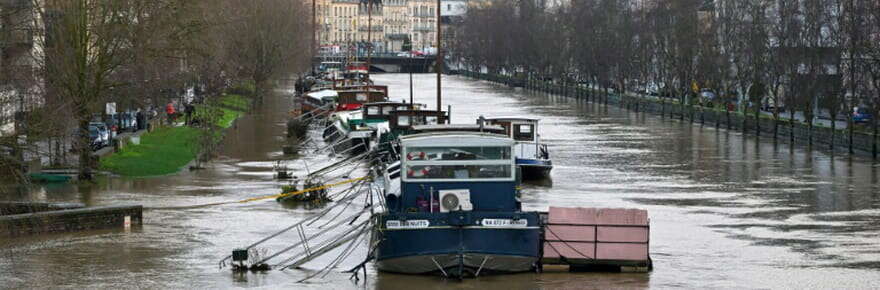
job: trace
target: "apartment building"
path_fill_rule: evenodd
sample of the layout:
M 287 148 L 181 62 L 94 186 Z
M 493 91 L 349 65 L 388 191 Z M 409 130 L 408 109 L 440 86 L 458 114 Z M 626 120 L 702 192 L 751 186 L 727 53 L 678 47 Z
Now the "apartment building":
M 436 7 L 436 0 L 408 0 L 408 7 L 410 14 L 410 37 L 412 44 L 414 50 L 425 50 L 431 47 L 435 47 L 436 20 L 437 16 Z
M 0 137 L 15 134 L 19 126 L 16 121 L 26 112 L 45 105 L 41 94 L 42 83 L 37 73 L 37 65 L 34 57 L 39 55 L 39 48 L 42 41 L 39 31 L 41 20 L 39 13 L 34 7 L 34 0 L 7 0 L 0 2 Z
M 370 37 L 375 51 L 380 52 L 402 51 L 405 43 L 409 42 L 413 50 L 426 50 L 436 46 L 437 0 L 316 0 L 316 5 L 318 22 L 319 42 L 323 47 L 338 47 L 342 48 L 354 46 L 363 47 Z M 441 14 L 448 19 L 460 19 L 466 12 L 469 5 L 486 2 L 488 0 L 441 0 Z M 368 23 L 372 13 L 372 29 Z M 372 12 L 369 5 L 372 1 Z
M 384 37 L 385 47 L 390 51 L 402 51 L 405 43 L 410 36 L 410 25 L 408 1 L 406 0 L 384 0 Z

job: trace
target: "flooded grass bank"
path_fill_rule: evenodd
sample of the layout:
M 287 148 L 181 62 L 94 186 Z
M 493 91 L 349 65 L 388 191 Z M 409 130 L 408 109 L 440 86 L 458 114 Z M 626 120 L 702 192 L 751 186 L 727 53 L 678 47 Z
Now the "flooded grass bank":
M 195 128 L 182 126 L 180 127 L 164 127 L 143 135 L 139 145 L 131 145 L 101 160 L 100 168 L 120 175 L 137 177 L 161 175 L 173 173 L 178 171 L 196 157 L 199 148 L 197 140 L 201 132 Z
M 180 126 L 178 127 L 164 127 L 145 134 L 141 138 L 140 144 L 127 146 L 116 153 L 100 160 L 100 168 L 118 175 L 133 177 L 141 177 L 163 175 L 177 172 L 197 157 L 202 148 L 198 147 L 203 134 L 213 134 L 215 142 L 219 143 L 222 139 L 222 131 L 211 131 L 188 126 Z M 236 120 L 244 116 L 251 104 L 251 100 L 241 95 L 229 94 L 220 98 L 218 105 L 208 106 L 219 115 L 212 120 L 214 127 L 221 129 L 231 128 Z

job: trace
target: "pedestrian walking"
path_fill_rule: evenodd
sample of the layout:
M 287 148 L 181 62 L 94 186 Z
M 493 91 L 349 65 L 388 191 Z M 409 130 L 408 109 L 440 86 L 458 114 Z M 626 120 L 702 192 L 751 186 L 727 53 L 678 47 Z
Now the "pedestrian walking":
M 188 103 L 184 106 L 185 120 L 186 125 L 192 125 L 192 115 L 194 111 L 194 106 L 191 104 L 193 103 Z

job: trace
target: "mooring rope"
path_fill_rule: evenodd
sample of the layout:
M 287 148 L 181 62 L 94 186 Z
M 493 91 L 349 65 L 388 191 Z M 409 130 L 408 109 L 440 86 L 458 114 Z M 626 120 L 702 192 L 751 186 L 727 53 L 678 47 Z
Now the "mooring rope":
M 144 207 L 144 210 L 170 210 L 191 209 L 239 203 L 245 203 L 270 199 L 299 195 L 315 191 L 327 189 L 338 186 L 356 182 L 363 180 L 370 179 L 370 175 L 357 178 L 351 179 L 331 184 L 301 190 L 297 191 L 266 196 L 257 197 L 234 201 L 228 201 L 193 205 L 166 207 Z

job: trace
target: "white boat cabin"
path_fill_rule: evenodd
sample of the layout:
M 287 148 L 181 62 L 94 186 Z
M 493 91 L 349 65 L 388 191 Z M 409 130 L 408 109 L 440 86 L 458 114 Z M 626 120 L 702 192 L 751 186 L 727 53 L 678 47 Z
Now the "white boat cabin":
M 514 149 L 514 153 L 517 158 L 524 159 L 545 159 L 546 153 L 546 147 L 540 144 L 540 136 L 537 132 L 539 128 L 539 119 L 527 118 L 490 118 L 485 119 L 488 124 L 500 126 L 504 128 L 504 134 L 513 139 L 516 143 Z

